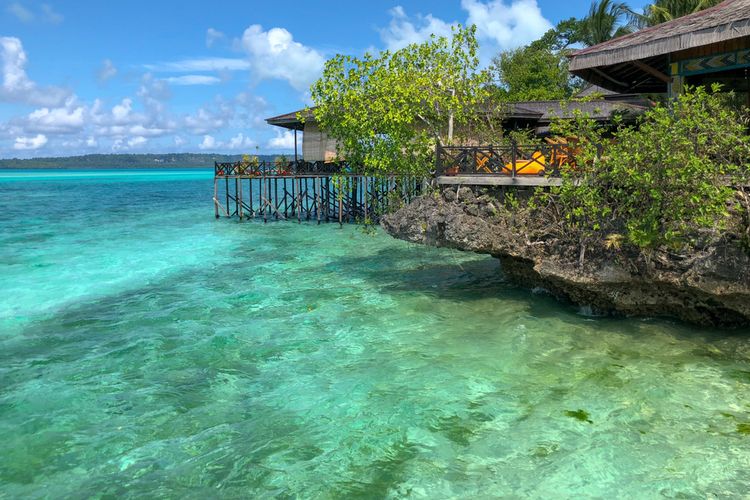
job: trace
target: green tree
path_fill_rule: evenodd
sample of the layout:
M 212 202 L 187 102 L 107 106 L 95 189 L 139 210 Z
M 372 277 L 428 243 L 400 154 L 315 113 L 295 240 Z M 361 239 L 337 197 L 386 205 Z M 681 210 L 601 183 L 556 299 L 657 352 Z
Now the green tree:
M 312 85 L 312 99 L 315 105 L 314 115 L 323 130 L 338 141 L 339 155 L 371 172 L 390 173 L 423 173 L 429 169 L 435 145 L 451 143 L 451 125 L 455 134 L 467 122 L 479 104 L 486 101 L 486 73 L 479 70 L 475 28 L 454 28 L 451 38 L 433 36 L 425 43 L 413 44 L 395 52 L 385 51 L 376 57 L 368 53 L 361 58 L 338 55 L 327 61 L 322 77 Z
M 549 30 L 539 39 L 531 43 L 530 47 L 536 49 L 542 49 L 554 51 L 567 51 L 570 46 L 584 41 L 584 22 L 576 18 L 572 17 L 561 21 L 553 28 Z
M 655 2 L 646 6 L 641 14 L 629 9 L 634 24 L 639 28 L 657 25 L 687 15 L 697 12 L 716 5 L 723 0 L 656 0 Z
M 623 35 L 632 32 L 632 27 L 628 21 L 632 11 L 625 3 L 608 0 L 593 1 L 588 14 L 582 21 L 582 29 L 581 40 L 584 44 L 589 46 L 598 44 Z
M 565 99 L 572 94 L 572 87 L 567 59 L 562 52 L 554 52 L 546 48 L 527 46 L 512 50 L 504 51 L 494 58 L 491 68 L 499 85 L 501 98 L 512 101 Z
M 524 47 L 502 52 L 494 58 L 490 69 L 499 88 L 499 98 L 515 101 L 530 100 L 550 100 L 569 98 L 577 86 L 576 79 L 572 78 L 568 70 L 568 46 L 582 42 L 583 30 L 583 23 L 574 18 L 561 21 L 555 28 L 549 30 L 539 39 Z

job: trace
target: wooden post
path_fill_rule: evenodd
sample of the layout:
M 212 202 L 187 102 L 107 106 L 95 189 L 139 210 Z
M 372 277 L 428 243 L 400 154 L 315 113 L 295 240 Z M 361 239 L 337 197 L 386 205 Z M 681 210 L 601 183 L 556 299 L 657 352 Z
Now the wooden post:
M 264 223 L 268 222 L 267 221 L 267 202 L 266 198 L 267 194 L 267 189 L 265 181 L 265 172 L 261 172 L 261 177 L 260 181 L 261 187 L 261 209 L 263 216 Z
M 321 194 L 322 188 L 322 181 L 320 177 L 316 177 L 314 180 L 315 183 L 319 184 L 318 188 L 316 191 L 316 210 L 317 222 L 319 226 L 321 222 L 321 204 L 322 192 Z
M 217 200 L 218 192 L 218 179 L 215 175 L 214 182 L 214 192 L 213 201 L 215 212 L 215 218 L 219 219 L 219 215 L 218 198 Z
M 366 224 L 368 217 L 368 205 L 369 177 L 364 177 L 363 194 L 363 198 L 364 218 Z
M 297 130 L 295 127 L 294 132 L 294 153 L 295 163 L 298 162 L 298 155 L 297 136 Z
M 242 192 L 242 188 L 241 177 L 238 176 L 236 181 L 237 187 L 237 193 L 238 213 L 240 221 L 243 219 Z
M 287 180 L 285 176 L 283 179 L 283 185 L 284 207 L 284 218 L 286 219 L 288 216 L 288 207 L 287 186 Z
M 225 193 L 226 211 L 228 217 L 229 215 L 229 181 L 228 177 L 225 177 Z
M 253 178 L 251 177 L 248 179 L 249 183 L 249 198 L 250 212 L 250 216 L 254 218 L 255 216 L 255 212 L 253 206 L 253 188 L 252 190 Z
M 301 193 L 301 181 L 299 176 L 296 177 L 297 183 L 297 209 L 298 207 L 297 213 L 298 223 L 301 223 L 301 211 L 302 207 L 301 200 L 302 202 Z

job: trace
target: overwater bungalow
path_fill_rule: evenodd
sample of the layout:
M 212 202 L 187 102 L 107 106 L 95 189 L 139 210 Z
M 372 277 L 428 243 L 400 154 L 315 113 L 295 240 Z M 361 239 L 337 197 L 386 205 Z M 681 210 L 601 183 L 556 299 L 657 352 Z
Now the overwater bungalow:
M 748 82 L 748 69 L 750 65 L 750 0 L 726 0 L 717 6 L 595 45 L 576 52 L 571 57 L 569 68 L 571 72 L 587 81 L 615 92 L 634 93 L 665 93 L 671 95 L 679 94 L 685 85 L 709 85 L 715 82 L 723 84 L 726 90 L 733 90 L 750 103 L 750 86 Z

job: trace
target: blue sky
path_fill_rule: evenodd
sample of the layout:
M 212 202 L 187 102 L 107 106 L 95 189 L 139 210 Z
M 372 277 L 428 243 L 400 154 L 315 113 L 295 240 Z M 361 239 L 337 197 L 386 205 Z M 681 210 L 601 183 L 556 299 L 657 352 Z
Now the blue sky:
M 431 33 L 445 33 L 452 23 L 477 24 L 483 59 L 487 60 L 496 52 L 528 43 L 562 18 L 586 15 L 590 0 L 470 0 L 353 2 L 349 1 L 225 2 L 174 1 L 0 0 L 0 158 L 123 152 L 172 152 L 283 153 L 293 149 L 292 135 L 264 123 L 265 118 L 303 107 L 308 101 L 308 85 L 319 75 L 324 60 L 336 53 L 362 54 L 366 50 L 392 49 L 426 38 Z M 644 0 L 630 1 L 634 8 L 643 7 Z

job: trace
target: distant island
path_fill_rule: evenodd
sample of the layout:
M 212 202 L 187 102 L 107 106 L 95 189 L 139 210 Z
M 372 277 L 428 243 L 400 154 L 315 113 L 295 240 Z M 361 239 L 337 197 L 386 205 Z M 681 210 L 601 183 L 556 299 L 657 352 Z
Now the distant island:
M 230 155 L 195 153 L 170 153 L 168 154 L 92 154 L 79 156 L 57 157 L 48 157 L 25 159 L 0 159 L 0 169 L 136 169 L 159 168 L 213 168 L 214 162 L 232 162 L 241 160 L 242 154 Z M 272 161 L 279 156 L 273 155 L 258 155 L 259 160 Z

